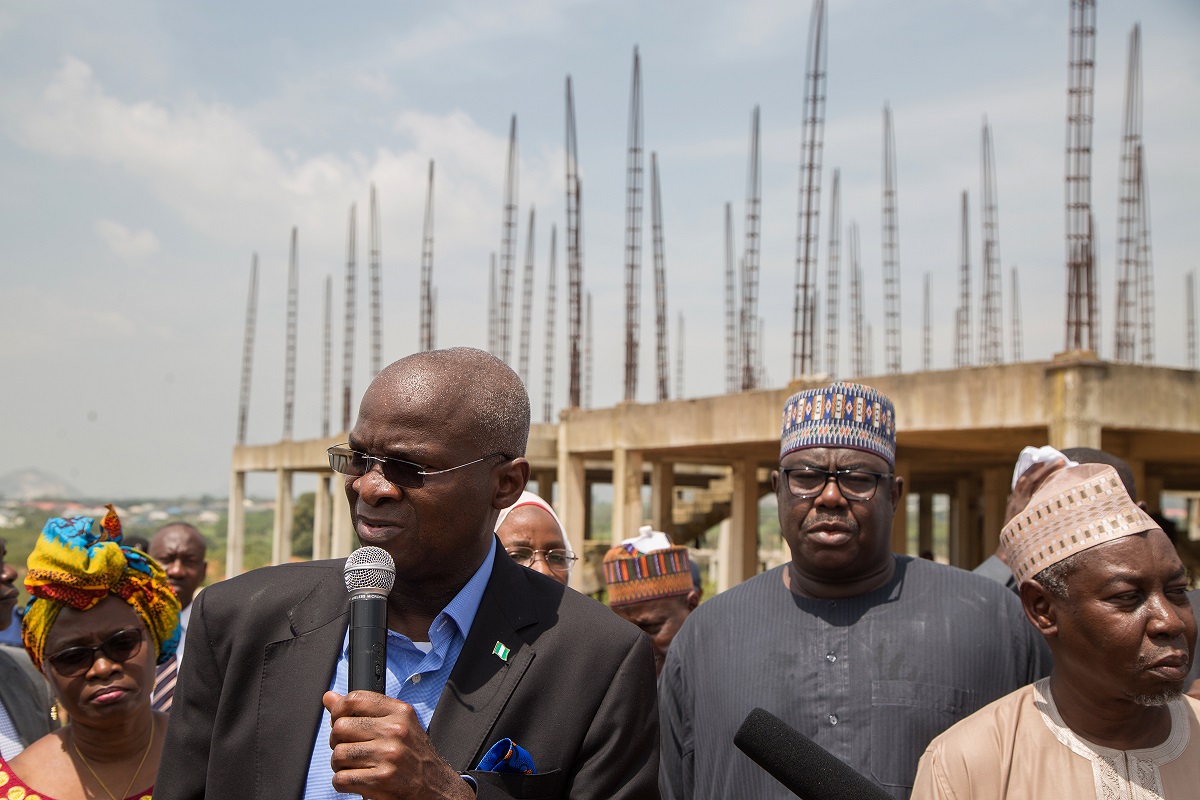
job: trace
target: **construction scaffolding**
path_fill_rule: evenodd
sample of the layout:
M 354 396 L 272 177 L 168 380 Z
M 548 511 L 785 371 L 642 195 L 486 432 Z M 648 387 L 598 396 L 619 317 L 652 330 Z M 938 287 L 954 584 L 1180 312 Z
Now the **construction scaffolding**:
M 382 321 L 381 298 L 381 226 L 375 188 L 373 182 L 370 187 L 370 200 L 369 241 L 371 316 L 370 363 L 372 379 L 378 374 L 382 367 Z
M 724 228 L 725 260 L 724 268 L 725 292 L 725 393 L 733 393 L 738 391 L 740 384 L 738 325 L 735 321 L 738 317 L 738 304 L 737 300 L 733 245 L 732 208 L 731 203 L 725 202 L 725 224 Z
M 534 275 L 535 235 L 535 210 L 531 205 L 527 234 L 527 244 L 522 285 L 521 324 L 518 353 L 518 374 L 523 384 L 529 386 L 529 359 L 531 334 Z
M 353 203 L 349 211 L 347 235 L 344 304 L 343 352 L 342 373 L 342 418 L 340 430 L 350 430 L 353 400 L 352 393 L 357 296 L 356 285 L 356 209 Z
M 971 365 L 971 328 L 970 324 L 971 298 L 971 276 L 969 238 L 968 192 L 963 190 L 961 202 L 960 245 L 960 283 L 959 303 L 956 314 L 955 367 L 960 369 Z
M 1012 345 L 1012 359 L 1014 363 L 1020 363 L 1023 359 L 1023 327 L 1021 318 L 1019 289 L 1018 284 L 1018 267 L 1014 265 L 1011 270 L 1011 323 Z
M 512 299 L 514 283 L 514 265 L 517 231 L 518 164 L 517 145 L 517 121 L 515 113 L 511 119 L 508 153 L 504 192 L 502 242 L 500 254 L 499 293 L 497 315 L 497 356 L 506 362 L 510 361 L 512 341 Z
M 1149 239 L 1149 200 L 1147 191 L 1142 136 L 1142 96 L 1140 38 L 1140 25 L 1134 25 L 1129 37 L 1120 175 L 1120 193 L 1118 219 L 1118 249 L 1116 315 L 1114 334 L 1114 360 L 1130 362 L 1154 363 L 1154 306 L 1152 268 Z
M 256 328 L 258 285 L 258 254 L 253 252 L 250 274 L 244 328 L 242 363 L 239 392 L 237 435 L 237 444 L 242 445 L 246 443 L 251 384 L 252 380 L 253 356 Z
M 886 370 L 890 375 L 901 372 L 900 295 L 895 153 L 894 133 L 890 106 L 885 104 L 883 115 L 884 124 L 883 191 L 883 274 Z
M 554 405 L 553 400 L 556 330 L 556 226 L 552 224 L 550 238 L 550 251 L 545 312 L 544 370 L 543 371 L 543 422 L 548 423 L 552 422 Z
M 1097 351 L 1099 342 L 1092 212 L 1090 202 L 1093 111 L 1093 91 L 1095 64 L 1095 0 L 1071 0 L 1066 165 L 1066 236 L 1068 281 L 1065 349 Z
M 825 89 L 827 73 L 826 30 L 827 26 L 824 0 L 814 0 L 810 23 L 806 63 L 805 102 L 801 159 L 799 217 L 797 249 L 797 269 L 793 319 L 792 379 L 814 372 L 815 305 L 813 299 L 816 275 L 824 117 L 826 100 Z
M 982 292 L 979 363 L 983 365 L 995 365 L 1003 362 L 1002 337 L 1002 282 L 999 250 L 998 227 L 998 210 L 995 174 L 995 168 L 990 126 L 985 117 L 982 130 L 981 161 L 982 184 L 981 223 L 983 250 L 983 281 Z
M 331 417 L 332 348 L 332 275 L 327 275 L 324 287 L 324 304 L 322 350 L 322 377 L 321 400 L 322 404 L 321 427 L 321 434 L 324 438 L 330 435 Z
M 636 401 L 640 336 L 641 256 L 641 231 L 643 215 L 642 197 L 643 179 L 642 103 L 639 54 L 636 46 L 634 51 L 629 113 L 626 178 L 625 277 L 625 358 L 624 399 L 628 402 Z
M 834 168 L 831 191 L 829 239 L 827 255 L 826 338 L 825 344 L 826 370 L 830 377 L 836 376 L 838 372 L 839 340 L 839 273 L 840 239 L 840 169 Z
M 866 375 L 866 341 L 864 323 L 862 288 L 862 273 L 859 248 L 859 231 L 857 222 L 852 220 L 848 229 L 848 242 L 850 293 L 851 336 L 851 373 L 856 378 Z
M 580 406 L 581 395 L 580 374 L 580 343 L 582 316 L 582 282 L 581 213 L 581 182 L 579 178 L 574 105 L 571 79 L 569 75 L 566 79 L 566 207 L 568 288 L 569 296 L 568 313 L 569 329 L 568 336 L 569 372 L 568 407 L 575 408 Z
M 431 158 L 429 163 L 427 188 L 423 227 L 420 269 L 420 311 L 419 315 L 420 333 L 419 350 L 424 351 L 434 350 L 436 346 L 435 339 L 432 274 L 434 247 L 434 162 Z
M 293 227 L 290 241 L 287 301 L 286 342 L 283 428 L 283 441 L 291 441 L 294 427 L 295 385 L 296 373 L 298 294 L 299 289 L 298 252 L 298 228 Z
M 659 175 L 656 152 L 651 152 L 651 194 L 653 250 L 655 286 L 656 334 L 656 397 L 659 402 L 667 400 L 669 396 L 669 365 L 668 344 L 665 257 Z
M 750 150 L 747 178 L 747 193 L 744 249 L 741 264 L 742 295 L 741 300 L 741 354 L 740 359 L 742 368 L 741 389 L 747 391 L 758 387 L 758 371 L 756 367 L 761 360 L 756 329 L 758 317 L 759 257 L 760 244 L 761 198 L 760 125 L 759 108 L 757 105 L 752 114 Z
M 685 341 L 685 327 L 684 316 L 681 311 L 678 315 L 676 355 L 675 390 L 674 395 L 676 399 L 682 399 L 684 395 Z

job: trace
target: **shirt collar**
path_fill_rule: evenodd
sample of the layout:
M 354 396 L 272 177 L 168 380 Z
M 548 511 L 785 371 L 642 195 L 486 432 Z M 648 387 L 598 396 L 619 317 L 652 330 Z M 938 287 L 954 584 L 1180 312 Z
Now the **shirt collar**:
M 493 535 L 488 552 L 483 562 L 471 578 L 443 610 L 443 614 L 451 616 L 465 640 L 468 635 L 480 605 L 486 587 L 490 579 L 497 550 L 497 538 Z
M 451 618 L 465 641 L 482 600 L 483 594 L 490 579 L 497 550 L 497 538 L 493 534 L 488 553 L 479 568 L 462 588 L 434 619 L 429 630 L 429 641 L 436 643 L 440 638 L 434 638 L 447 617 Z M 349 630 L 347 630 L 343 644 L 343 657 L 349 657 Z M 402 636 L 389 629 L 388 636 Z

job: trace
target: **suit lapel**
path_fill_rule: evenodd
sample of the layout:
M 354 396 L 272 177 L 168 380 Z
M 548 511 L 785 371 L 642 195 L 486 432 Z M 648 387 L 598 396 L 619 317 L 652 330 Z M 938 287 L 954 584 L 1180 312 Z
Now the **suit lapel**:
M 309 594 L 288 613 L 292 636 L 269 644 L 265 648 L 257 714 L 256 759 L 257 768 L 256 783 L 258 797 L 296 798 L 302 795 L 313 744 L 324 708 L 319 699 L 329 687 L 343 643 L 348 623 L 348 597 L 340 569 L 319 582 Z
M 517 632 L 538 622 L 538 615 L 524 570 L 498 549 L 491 576 L 469 634 L 440 698 L 428 730 L 429 735 L 438 752 L 456 769 L 464 771 L 474 767 L 484 748 L 490 746 L 489 735 L 512 694 L 536 655 L 534 648 Z M 506 660 L 495 653 L 497 643 L 508 649 Z
M 8 713 L 9 717 L 23 742 L 29 744 L 47 732 L 45 723 L 39 724 L 39 718 L 48 716 L 38 706 L 39 694 L 29 691 L 36 689 L 14 657 L 10 657 L 7 653 L 0 652 L 0 699 Z

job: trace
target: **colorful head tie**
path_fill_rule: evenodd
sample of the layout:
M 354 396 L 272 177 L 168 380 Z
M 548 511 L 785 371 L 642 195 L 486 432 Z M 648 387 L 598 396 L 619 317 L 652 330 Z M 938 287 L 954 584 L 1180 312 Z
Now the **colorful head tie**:
M 653 532 L 650 526 L 643 526 L 638 537 L 628 539 L 608 551 L 602 561 L 610 606 L 618 606 L 675 596 L 687 595 L 694 590 L 687 547 L 672 545 L 665 533 Z
M 1056 471 L 1040 486 L 1026 507 L 1003 528 L 999 542 L 1018 585 L 1041 571 L 1086 549 L 1130 535 L 1161 528 L 1148 514 L 1133 502 L 1115 470 L 1110 466 L 1099 464 L 1082 464 Z
M 22 623 L 23 643 L 36 667 L 41 670 L 47 637 L 60 610 L 67 606 L 82 611 L 89 610 L 111 593 L 130 605 L 143 621 L 156 648 L 157 662 L 161 663 L 174 653 L 178 644 L 180 607 L 161 566 L 138 551 L 121 546 L 121 524 L 112 505 L 107 505 L 108 512 L 96 526 L 92 517 L 52 518 L 48 520 L 29 558 L 25 587 L 33 598 Z
M 894 467 L 896 434 L 895 409 L 891 401 L 872 387 L 846 382 L 835 382 L 830 387 L 800 391 L 788 399 L 783 409 L 780 458 L 799 449 L 817 447 L 846 448 L 877 454 Z

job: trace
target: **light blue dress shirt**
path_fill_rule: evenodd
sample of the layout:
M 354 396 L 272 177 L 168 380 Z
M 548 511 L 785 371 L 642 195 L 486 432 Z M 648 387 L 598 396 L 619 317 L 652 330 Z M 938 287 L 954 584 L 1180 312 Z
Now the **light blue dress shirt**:
M 497 546 L 494 535 L 490 549 L 481 566 L 467 583 L 434 620 L 429 630 L 429 652 L 422 652 L 407 636 L 388 630 L 385 694 L 411 704 L 423 727 L 427 729 L 439 698 L 452 671 L 469 632 L 491 574 Z M 321 722 L 314 744 L 306 781 L 304 800 L 358 800 L 358 795 L 337 793 L 332 786 L 331 750 L 330 746 L 331 718 L 328 710 L 323 710 Z M 343 695 L 348 691 L 348 630 L 329 689 Z

